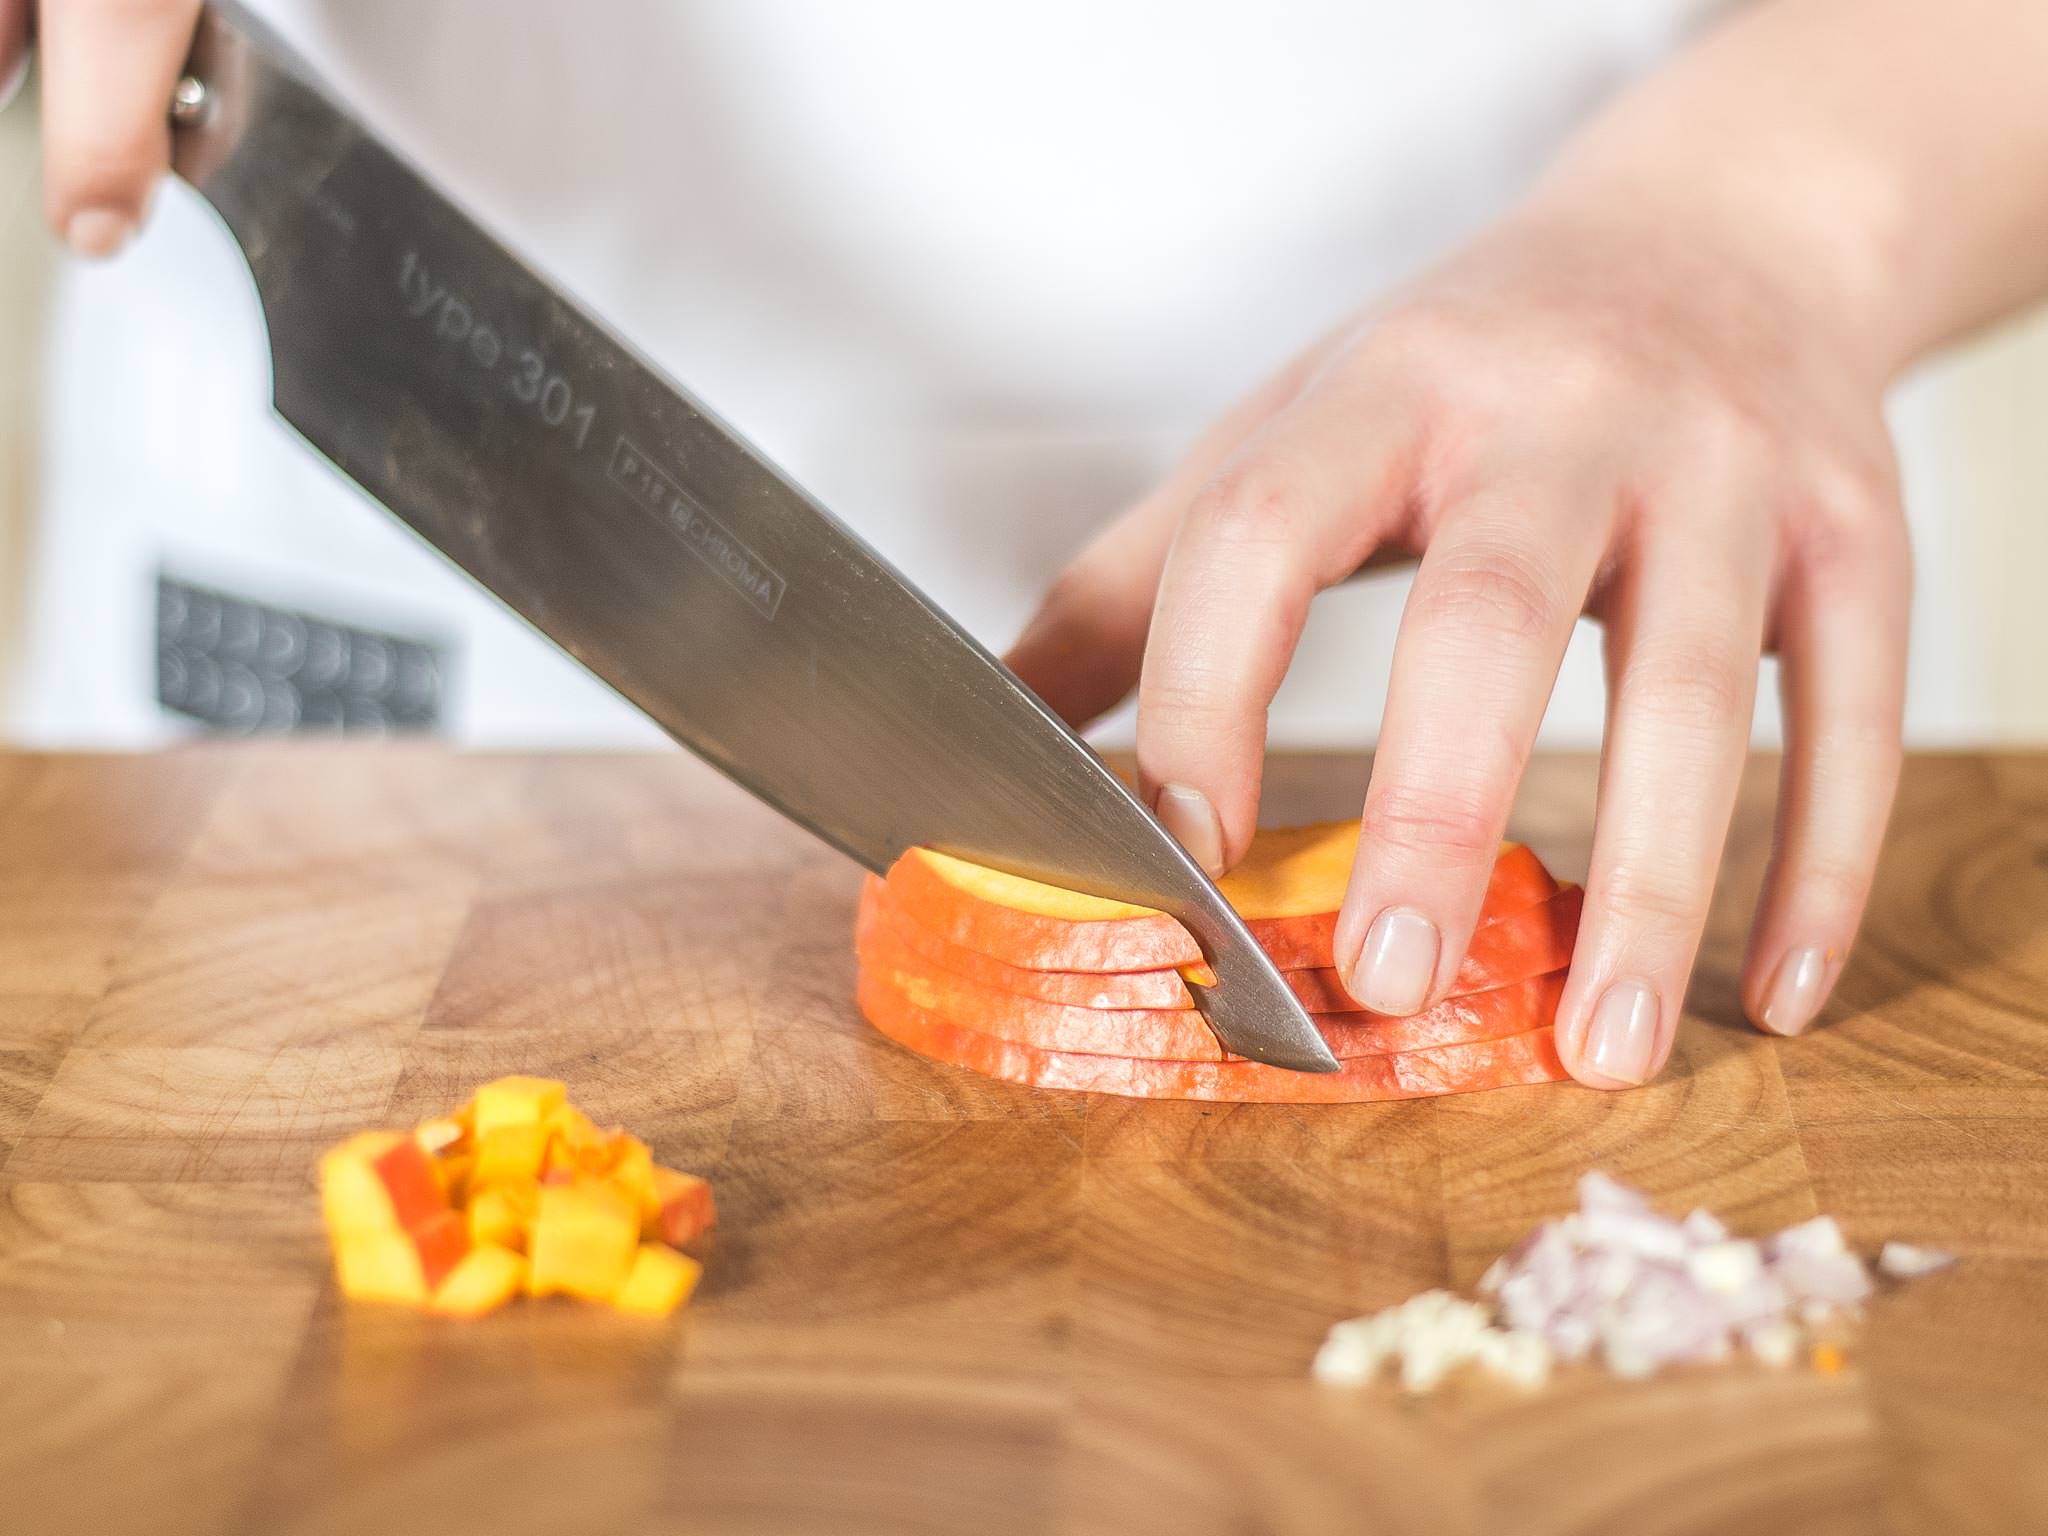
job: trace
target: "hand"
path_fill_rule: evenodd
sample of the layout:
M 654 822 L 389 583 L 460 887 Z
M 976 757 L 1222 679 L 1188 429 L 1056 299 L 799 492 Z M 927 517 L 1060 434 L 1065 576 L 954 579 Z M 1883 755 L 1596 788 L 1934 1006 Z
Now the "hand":
M 127 243 L 146 215 L 153 189 L 170 162 L 169 108 L 172 92 L 188 55 L 201 0 L 44 0 L 36 10 L 37 46 L 42 74 L 43 147 L 46 212 L 52 227 L 76 253 L 90 257 L 109 257 Z M 28 50 L 30 0 L 0 0 L 0 80 L 17 81 Z
M 1826 308 L 1709 239 L 1564 198 L 1534 205 L 1317 348 L 1219 424 L 1164 487 L 1097 538 L 1060 577 L 1011 657 L 1019 673 L 1069 719 L 1092 717 L 1137 685 L 1140 790 L 1198 861 L 1219 872 L 1245 851 L 1255 827 L 1266 718 L 1315 594 L 1390 549 L 1422 556 L 1404 618 L 1335 955 L 1355 996 L 1378 1011 L 1410 1015 L 1437 1000 L 1456 974 L 1566 643 L 1581 610 L 1604 623 L 1610 707 L 1585 918 L 1557 1023 L 1561 1055 L 1576 1078 L 1602 1088 L 1647 1082 L 1669 1057 L 1747 750 L 1759 651 L 1782 654 L 1787 741 L 1777 849 L 1747 959 L 1744 994 L 1751 1018 L 1782 1035 L 1804 1029 L 1831 988 L 1861 917 L 1898 769 L 1910 560 L 1880 408 L 1883 372 Z

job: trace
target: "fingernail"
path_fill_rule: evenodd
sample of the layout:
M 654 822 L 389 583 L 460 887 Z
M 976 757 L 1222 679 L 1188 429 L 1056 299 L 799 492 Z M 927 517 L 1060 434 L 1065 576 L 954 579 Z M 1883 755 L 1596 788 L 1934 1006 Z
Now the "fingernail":
M 66 243 L 75 254 L 89 259 L 105 259 L 113 256 L 125 246 L 134 233 L 135 223 L 128 215 L 112 209 L 95 208 L 84 210 L 73 216 L 65 230 Z
M 21 55 L 7 71 L 4 80 L 0 80 L 0 112 L 11 105 L 20 91 L 28 75 L 30 58 L 25 48 Z
M 1770 1032 L 1783 1036 L 1796 1036 L 1806 1029 L 1820 1009 L 1827 969 L 1827 957 L 1820 948 L 1809 946 L 1790 951 L 1781 958 L 1772 978 L 1758 1022 Z
M 1647 1081 L 1654 1071 L 1660 1010 L 1656 994 L 1648 985 L 1629 981 L 1610 987 L 1600 1000 L 1589 1023 L 1585 1044 L 1585 1064 L 1599 1076 L 1637 1086 Z
M 1427 1002 L 1432 989 L 1441 947 L 1439 931 L 1431 919 L 1411 909 L 1391 908 L 1380 913 L 1370 929 L 1353 970 L 1350 990 L 1359 1002 L 1374 1012 L 1405 1017 L 1419 1012 Z
M 1201 791 L 1179 784 L 1167 784 L 1158 791 L 1154 805 L 1155 812 L 1164 826 L 1211 877 L 1221 874 L 1224 866 L 1224 848 L 1220 820 L 1211 802 Z

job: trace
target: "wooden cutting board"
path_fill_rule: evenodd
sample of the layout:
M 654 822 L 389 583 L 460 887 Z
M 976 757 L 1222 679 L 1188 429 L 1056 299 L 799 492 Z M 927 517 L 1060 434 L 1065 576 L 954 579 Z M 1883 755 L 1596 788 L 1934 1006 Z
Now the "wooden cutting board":
M 1794 1043 L 1761 1039 L 1737 1022 L 1737 959 L 1768 836 L 1771 764 L 1753 770 L 1678 1055 L 1662 1082 L 1618 1097 L 1561 1084 L 1433 1102 L 1312 1109 L 1137 1104 L 1018 1090 L 914 1059 L 866 1031 L 850 1004 L 854 871 L 682 756 L 507 758 L 381 747 L 0 761 L 0 1529 L 24 1532 L 808 1532 L 1139 1533 L 2001 1531 L 2048 1526 L 2048 757 L 1930 757 L 1911 763 L 1868 930 L 1822 1031 Z M 1758 1231 L 1827 1210 L 1863 1249 L 1895 1236 L 1961 1250 L 1960 1269 L 1883 1298 L 1842 1376 L 1735 1366 L 1622 1385 L 1579 1371 L 1537 1398 L 1470 1381 L 1429 1400 L 1312 1386 L 1304 1370 L 1328 1323 L 1438 1284 L 1464 1285 L 1595 1166 Z M 663 1160 L 712 1175 L 725 1221 L 699 1302 L 684 1320 L 654 1326 L 551 1301 L 468 1326 L 340 1304 L 329 1280 L 308 1171 L 319 1149 L 358 1127 L 407 1122 L 509 1071 L 558 1074 L 596 1115 L 645 1133 Z M 1534 770 L 1515 825 L 1566 876 L 1585 870 L 1593 765 L 1548 759 Z M 1274 766 L 1272 819 L 1347 814 L 1364 784 L 1359 759 L 1293 758 Z

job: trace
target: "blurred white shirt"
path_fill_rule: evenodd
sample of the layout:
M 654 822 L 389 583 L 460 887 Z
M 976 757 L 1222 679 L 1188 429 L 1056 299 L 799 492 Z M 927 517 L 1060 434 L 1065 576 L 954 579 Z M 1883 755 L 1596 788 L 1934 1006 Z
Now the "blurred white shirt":
M 1008 642 L 1062 558 L 1165 468 L 1204 422 L 1328 324 L 1497 214 L 1593 107 L 1681 42 L 1705 0 L 1214 0 L 1038 0 L 1026 7 L 922 0 L 615 0 L 571 7 L 545 0 L 269 0 L 262 8 L 390 140 L 499 233 L 735 423 L 992 646 Z M 659 733 L 372 506 L 269 416 L 260 320 L 246 271 L 210 212 L 187 188 L 168 186 L 138 247 L 112 266 L 65 270 L 49 328 L 39 536 L 26 662 L 11 734 L 36 742 L 134 745 L 178 732 L 156 703 L 154 582 L 157 570 L 350 622 L 451 637 L 450 734 L 473 743 L 631 743 Z M 1373 733 L 1403 586 L 1383 580 L 1325 596 L 1272 722 L 1278 741 L 1359 742 Z M 1597 661 L 1581 644 L 1568 664 L 1551 720 L 1552 739 L 1589 740 L 1600 721 Z

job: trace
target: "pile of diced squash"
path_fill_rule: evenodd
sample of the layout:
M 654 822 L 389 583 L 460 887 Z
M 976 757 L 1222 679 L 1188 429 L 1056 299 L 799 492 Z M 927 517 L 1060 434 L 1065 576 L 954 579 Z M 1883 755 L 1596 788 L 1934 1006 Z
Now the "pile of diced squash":
M 568 1101 L 565 1083 L 515 1075 L 484 1084 L 458 1111 L 422 1122 L 412 1132 L 363 1132 L 324 1154 L 320 1166 L 323 1212 L 341 1289 L 350 1299 L 402 1304 L 454 1317 L 481 1317 L 516 1295 L 569 1295 L 645 1316 L 665 1316 L 687 1301 L 701 1274 L 701 1264 L 677 1249 L 703 1235 L 716 1221 L 711 1188 L 704 1179 L 656 1165 L 648 1144 L 620 1129 L 602 1130 Z

